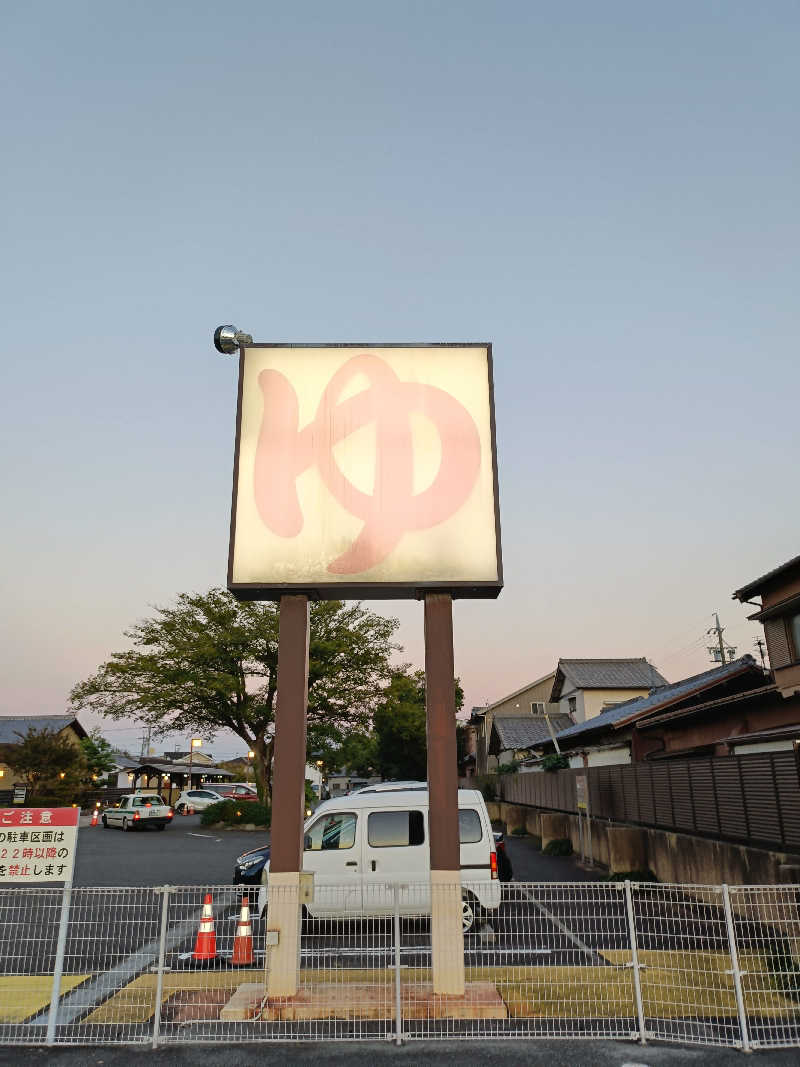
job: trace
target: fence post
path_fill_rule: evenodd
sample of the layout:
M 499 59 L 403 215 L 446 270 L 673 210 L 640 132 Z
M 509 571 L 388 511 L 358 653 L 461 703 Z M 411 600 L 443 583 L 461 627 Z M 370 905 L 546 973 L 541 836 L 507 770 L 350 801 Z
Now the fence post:
M 160 1033 L 165 957 L 167 927 L 168 923 L 169 897 L 172 890 L 171 886 L 165 885 L 156 891 L 163 893 L 161 917 L 157 979 L 153 1028 L 152 1048 L 157 1048 Z
M 55 1035 L 65 952 L 71 899 L 72 885 L 71 880 L 64 883 L 61 911 L 58 934 L 47 1028 L 46 1045 L 51 1047 L 55 1042 Z
M 393 920 L 394 942 L 395 982 L 395 1045 L 402 1046 L 402 1008 L 401 985 L 400 944 L 401 944 L 400 931 L 399 886 L 394 884 L 394 909 Z
M 632 964 L 635 1000 L 637 1013 L 639 1032 L 639 1039 L 641 1044 L 646 1044 L 646 1031 L 641 988 L 640 971 L 631 886 L 630 880 L 626 880 L 624 886 L 629 934 L 632 953 Z
M 742 1040 L 742 1051 L 747 1052 L 751 1051 L 745 1007 L 741 982 L 741 973 L 739 965 L 732 910 L 730 900 L 729 886 L 725 883 L 722 887 L 722 892 L 732 970 L 736 1000 Z

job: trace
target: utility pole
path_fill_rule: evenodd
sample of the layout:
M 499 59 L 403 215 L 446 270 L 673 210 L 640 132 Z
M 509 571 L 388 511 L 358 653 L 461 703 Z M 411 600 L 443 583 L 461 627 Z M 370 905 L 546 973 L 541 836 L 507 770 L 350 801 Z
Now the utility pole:
M 736 649 L 734 646 L 727 645 L 727 651 L 728 655 L 726 659 L 726 646 L 723 638 L 724 628 L 721 626 L 718 613 L 714 614 L 716 625 L 707 631 L 708 635 L 715 634 L 718 642 L 718 647 L 708 647 L 709 654 L 712 658 L 712 662 L 720 662 L 723 666 L 732 661 L 735 655 Z
M 142 760 L 149 755 L 150 749 L 152 727 L 148 725 L 146 729 L 146 733 L 142 735 L 141 742 L 140 759 Z

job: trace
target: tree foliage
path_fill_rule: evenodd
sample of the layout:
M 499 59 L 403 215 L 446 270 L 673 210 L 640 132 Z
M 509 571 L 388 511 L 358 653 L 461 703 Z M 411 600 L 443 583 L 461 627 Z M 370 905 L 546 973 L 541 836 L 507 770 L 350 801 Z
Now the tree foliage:
M 115 760 L 112 747 L 101 735 L 99 729 L 95 728 L 80 743 L 86 763 L 87 776 L 90 781 L 110 773 L 115 767 Z
M 377 741 L 375 734 L 355 732 L 345 736 L 342 745 L 337 749 L 335 758 L 336 768 L 344 768 L 348 773 L 362 777 L 368 777 L 377 770 L 378 764 Z
M 0 747 L 0 759 L 28 786 L 28 802 L 44 799 L 49 803 L 71 803 L 80 794 L 82 782 L 86 780 L 87 766 L 82 748 L 50 730 L 31 727 L 23 734 L 18 734 L 20 741 L 16 744 L 8 744 Z
M 375 714 L 374 725 L 377 769 L 385 779 L 405 779 L 425 781 L 427 777 L 427 742 L 425 688 L 425 672 L 420 670 L 412 672 L 405 669 L 394 673 Z M 463 705 L 463 690 L 456 678 L 456 711 Z
M 269 796 L 274 739 L 272 733 L 276 706 L 279 610 L 274 603 L 241 602 L 222 589 L 213 589 L 204 594 L 181 594 L 173 606 L 156 608 L 154 614 L 124 632 L 134 647 L 114 654 L 91 677 L 75 686 L 70 696 L 74 709 L 89 709 L 114 719 L 135 719 L 151 726 L 158 737 L 171 733 L 196 734 L 212 741 L 218 729 L 232 730 L 254 753 L 255 778 L 261 797 Z M 310 613 L 308 744 L 310 752 L 334 739 L 339 744 L 347 731 L 367 729 L 374 706 L 391 674 L 390 658 L 396 647 L 391 641 L 398 622 L 374 614 L 358 604 L 324 601 L 312 603 Z

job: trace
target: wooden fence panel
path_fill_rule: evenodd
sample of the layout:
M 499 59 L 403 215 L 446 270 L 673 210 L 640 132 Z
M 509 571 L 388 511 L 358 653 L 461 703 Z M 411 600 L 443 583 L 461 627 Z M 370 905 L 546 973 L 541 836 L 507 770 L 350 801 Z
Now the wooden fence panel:
M 780 842 L 783 837 L 773 770 L 771 754 L 757 754 L 735 758 L 741 759 L 742 782 L 749 827 L 749 838 L 755 841 L 766 842 Z
M 675 828 L 690 831 L 695 830 L 695 823 L 690 784 L 689 773 L 685 762 L 675 762 L 669 764 L 669 771 Z
M 576 774 L 588 776 L 590 811 L 596 817 L 739 841 L 748 841 L 800 851 L 800 777 L 793 752 L 756 754 L 752 756 L 671 761 L 507 775 L 497 778 L 502 797 L 508 802 L 566 812 L 577 812 Z

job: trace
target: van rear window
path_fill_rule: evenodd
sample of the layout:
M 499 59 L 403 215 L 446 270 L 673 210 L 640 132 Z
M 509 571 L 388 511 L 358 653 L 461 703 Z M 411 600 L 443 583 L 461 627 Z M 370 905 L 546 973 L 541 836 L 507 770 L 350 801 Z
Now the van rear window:
M 482 827 L 480 817 L 477 811 L 473 809 L 461 809 L 459 812 L 459 839 L 461 844 L 476 843 L 481 841 L 483 836 Z
M 371 847 L 393 847 L 414 846 L 424 844 L 425 839 L 423 815 L 421 811 L 379 811 L 368 814 L 368 842 Z

